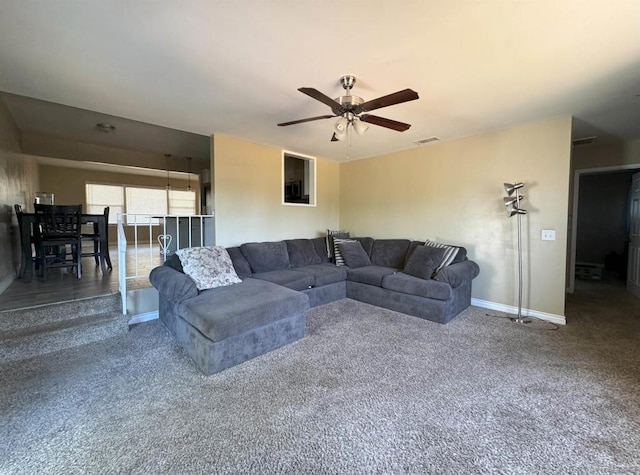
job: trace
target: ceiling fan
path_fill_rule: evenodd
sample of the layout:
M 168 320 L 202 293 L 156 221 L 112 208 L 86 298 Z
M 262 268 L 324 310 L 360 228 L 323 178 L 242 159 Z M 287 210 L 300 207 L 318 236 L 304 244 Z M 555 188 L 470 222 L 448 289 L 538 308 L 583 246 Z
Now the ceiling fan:
M 335 99 L 331 98 L 314 88 L 304 87 L 297 89 L 301 92 L 329 106 L 334 115 L 324 115 L 277 124 L 279 126 L 286 126 L 318 120 L 339 117 L 334 126 L 334 133 L 330 141 L 336 141 L 344 139 L 347 135 L 349 124 L 361 136 L 368 128 L 368 123 L 402 132 L 410 128 L 410 124 L 396 121 L 374 115 L 362 113 L 393 105 L 418 99 L 418 93 L 410 89 L 406 89 L 365 102 L 361 97 L 351 95 L 351 90 L 357 80 L 354 75 L 345 75 L 340 78 L 340 82 L 347 93 Z

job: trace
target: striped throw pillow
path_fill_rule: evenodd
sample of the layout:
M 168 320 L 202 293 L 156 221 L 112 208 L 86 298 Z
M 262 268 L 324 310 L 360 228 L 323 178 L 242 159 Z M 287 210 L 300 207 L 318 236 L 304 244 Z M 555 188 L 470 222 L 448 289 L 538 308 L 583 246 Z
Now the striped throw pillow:
M 335 238 L 350 238 L 350 234 L 348 231 L 340 230 L 332 230 L 328 229 L 326 238 L 327 242 L 327 254 L 330 261 L 335 263 L 335 254 L 334 250 L 335 248 L 333 240 Z
M 441 269 L 451 264 L 455 259 L 458 253 L 459 249 L 458 247 L 450 246 L 439 243 L 433 242 L 429 240 L 425 240 L 425 246 L 428 246 L 436 248 L 445 249 L 445 252 L 441 262 L 434 271 L 433 276 L 435 277 Z

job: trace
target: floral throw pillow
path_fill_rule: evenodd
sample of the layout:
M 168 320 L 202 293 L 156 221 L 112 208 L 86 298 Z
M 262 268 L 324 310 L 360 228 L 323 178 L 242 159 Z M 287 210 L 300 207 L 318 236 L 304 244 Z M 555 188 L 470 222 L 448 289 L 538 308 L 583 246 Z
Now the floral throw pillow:
M 179 257 L 185 274 L 189 276 L 195 283 L 198 290 L 204 290 L 233 284 L 242 282 L 238 276 L 233 265 L 230 257 L 226 249 L 220 246 L 205 246 L 203 247 L 193 247 L 177 250 L 175 254 Z

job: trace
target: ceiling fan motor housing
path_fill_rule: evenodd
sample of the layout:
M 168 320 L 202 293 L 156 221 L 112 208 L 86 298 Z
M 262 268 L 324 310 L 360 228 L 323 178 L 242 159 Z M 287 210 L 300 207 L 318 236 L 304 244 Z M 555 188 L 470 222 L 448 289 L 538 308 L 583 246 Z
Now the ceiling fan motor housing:
M 335 101 L 339 103 L 343 109 L 349 110 L 353 110 L 357 106 L 365 102 L 361 97 L 357 96 L 348 95 L 346 96 L 342 96 L 335 98 Z

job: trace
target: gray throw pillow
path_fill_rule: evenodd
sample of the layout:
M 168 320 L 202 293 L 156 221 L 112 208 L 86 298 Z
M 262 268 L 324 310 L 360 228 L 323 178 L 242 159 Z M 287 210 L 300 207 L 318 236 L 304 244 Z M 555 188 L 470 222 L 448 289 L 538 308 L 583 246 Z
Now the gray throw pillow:
M 446 249 L 442 248 L 437 248 L 429 246 L 418 246 L 413 252 L 407 262 L 403 271 L 406 275 L 407 274 L 424 279 L 431 279 L 434 274 L 440 265 L 444 257 L 445 257 Z
M 346 241 L 336 240 L 341 255 L 344 260 L 345 264 L 351 268 L 357 268 L 372 265 L 368 256 L 361 243 L 357 241 Z
M 342 266 L 346 265 L 345 261 L 343 257 L 340 249 L 338 244 L 345 242 L 356 242 L 355 240 L 349 239 L 344 239 L 334 238 L 333 241 L 334 250 L 333 255 L 334 262 L 336 266 Z

